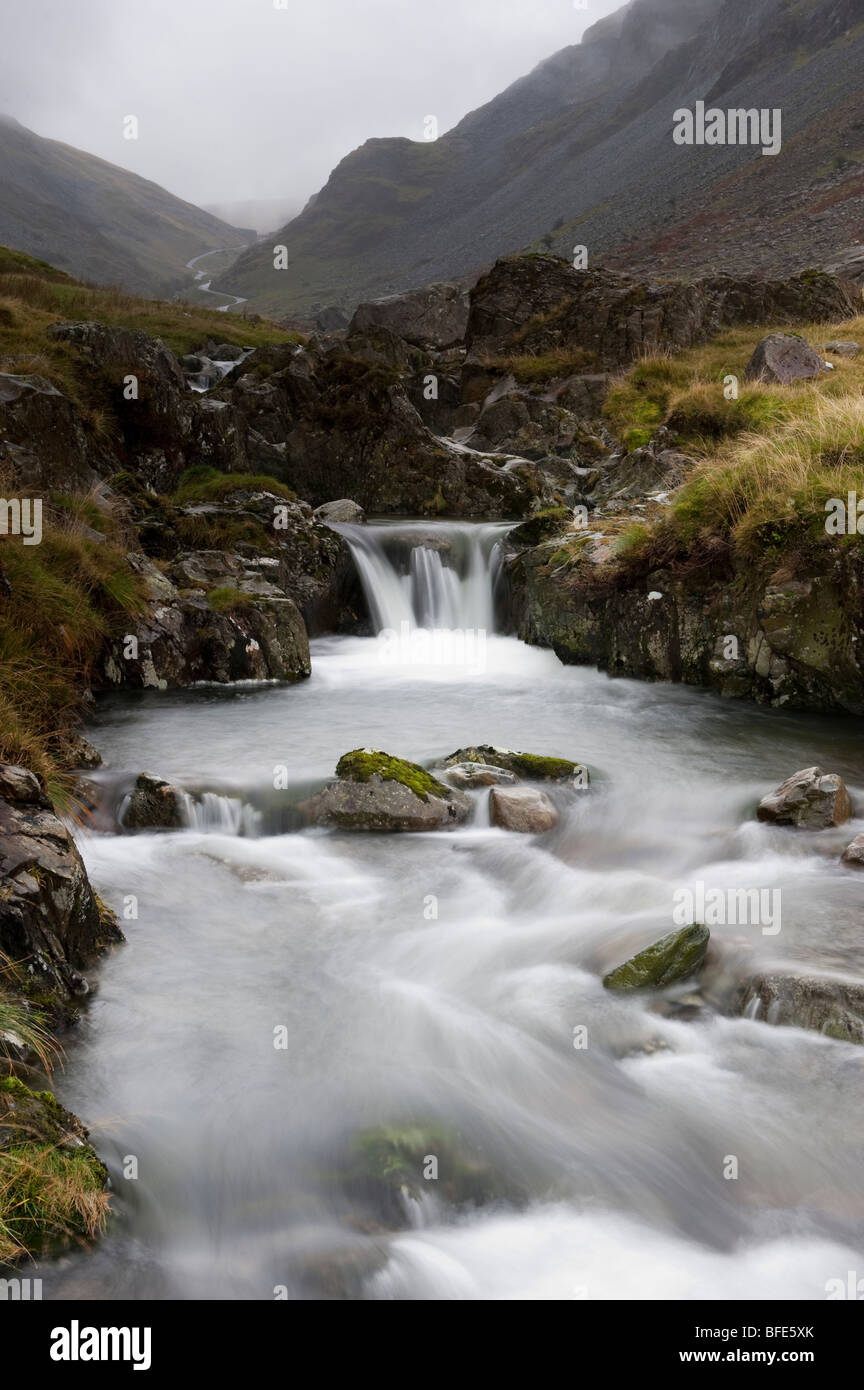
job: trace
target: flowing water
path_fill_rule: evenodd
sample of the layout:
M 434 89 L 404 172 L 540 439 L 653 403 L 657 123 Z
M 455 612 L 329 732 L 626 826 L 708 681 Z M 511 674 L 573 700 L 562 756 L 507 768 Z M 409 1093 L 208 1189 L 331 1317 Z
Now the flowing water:
M 458 643 L 443 662 L 412 643 L 423 625 L 492 629 L 498 527 L 418 523 L 342 529 L 354 551 L 376 627 L 408 632 L 403 645 L 352 636 L 315 641 L 308 683 L 116 697 L 102 706 L 93 736 L 110 766 L 103 779 L 117 805 L 143 768 L 180 781 L 189 790 L 188 829 L 174 833 L 89 834 L 81 844 L 94 884 L 121 913 L 135 899 L 138 917 L 122 922 L 129 941 L 100 966 L 97 992 L 70 1044 L 58 1093 L 86 1122 L 112 1173 L 116 1219 L 102 1243 L 42 1268 L 46 1298 L 274 1298 L 436 1299 L 825 1298 L 826 1281 L 864 1270 L 864 1175 L 861 1112 L 864 1050 L 806 1031 L 713 1012 L 664 1018 L 647 1001 L 604 992 L 602 972 L 672 926 L 673 892 L 689 883 L 782 889 L 782 931 L 730 925 L 713 931 L 754 963 L 862 978 L 861 878 L 839 866 L 836 855 L 863 823 L 815 835 L 758 825 L 755 800 L 797 768 L 817 763 L 842 773 L 864 807 L 864 744 L 855 722 L 768 711 L 679 687 L 612 680 L 492 632 L 461 666 Z M 395 836 L 295 830 L 283 806 L 323 782 L 344 750 L 369 745 L 423 762 L 477 741 L 582 759 L 593 769 L 590 790 L 555 790 L 563 816 L 557 829 L 539 840 L 490 828 L 479 804 L 477 822 L 454 832 Z M 420 1200 L 405 1197 L 399 1230 L 347 1178 L 359 1136 L 380 1126 L 454 1133 L 497 1178 L 496 1199 L 454 1212 L 427 1181 Z M 274 790 L 278 769 L 287 769 L 288 790 Z

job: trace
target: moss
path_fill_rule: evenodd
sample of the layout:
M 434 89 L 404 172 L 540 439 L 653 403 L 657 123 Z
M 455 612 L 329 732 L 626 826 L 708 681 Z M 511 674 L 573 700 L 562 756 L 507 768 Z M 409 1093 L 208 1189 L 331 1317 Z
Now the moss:
M 177 489 L 170 501 L 180 505 L 191 502 L 219 501 L 237 492 L 246 490 L 271 492 L 288 500 L 295 500 L 296 495 L 289 487 L 268 475 L 222 473 L 208 465 L 194 465 L 184 471 L 179 480 Z
M 215 612 L 220 613 L 231 612 L 249 608 L 251 604 L 250 596 L 230 586 L 217 586 L 209 591 L 207 597 L 210 608 Z
M 431 1191 L 453 1205 L 477 1205 L 501 1197 L 504 1183 L 485 1156 L 471 1148 L 457 1132 L 447 1126 L 410 1124 L 402 1126 L 385 1126 L 364 1131 L 356 1136 L 352 1144 L 351 1185 L 378 1192 L 383 1206 L 388 1207 L 391 1215 L 399 1216 L 398 1199 L 402 1195 L 418 1202 L 422 1195 Z M 430 1158 L 437 1161 L 437 1178 L 425 1177 L 424 1170 Z
M 710 936 L 708 928 L 700 924 L 695 924 L 661 938 L 606 975 L 603 982 L 608 990 L 629 991 L 647 988 L 662 988 L 691 977 L 700 969 L 704 961 Z
M 445 760 L 448 767 L 463 762 L 479 763 L 502 768 L 531 781 L 565 781 L 580 773 L 587 779 L 587 770 L 572 760 L 533 754 L 500 748 L 489 744 L 457 750 Z
M 520 544 L 535 545 L 545 538 L 552 536 L 565 529 L 572 520 L 572 514 L 567 507 L 550 507 L 537 512 L 508 533 L 508 539 Z
M 450 791 L 421 766 L 376 750 L 366 749 L 356 749 L 342 756 L 337 764 L 336 773 L 338 777 L 357 782 L 367 782 L 375 775 L 386 781 L 395 781 L 406 787 L 422 800 L 427 802 L 430 796 L 445 799 L 449 798 Z

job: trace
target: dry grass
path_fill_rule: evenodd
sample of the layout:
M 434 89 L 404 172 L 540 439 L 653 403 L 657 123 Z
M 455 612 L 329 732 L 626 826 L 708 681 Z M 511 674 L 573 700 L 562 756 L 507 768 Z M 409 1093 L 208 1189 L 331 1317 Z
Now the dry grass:
M 27 1143 L 22 1133 L 22 1142 L 0 1150 L 0 1266 L 40 1252 L 50 1240 L 89 1240 L 101 1233 L 107 1224 L 110 1199 L 99 1180 L 92 1157 L 86 1150 L 70 1150 L 56 1145 Z

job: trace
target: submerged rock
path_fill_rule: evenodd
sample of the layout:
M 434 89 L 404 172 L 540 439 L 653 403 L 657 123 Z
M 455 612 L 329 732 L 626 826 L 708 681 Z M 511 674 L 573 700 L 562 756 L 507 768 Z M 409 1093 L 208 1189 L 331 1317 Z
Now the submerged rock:
M 480 745 L 459 749 L 444 760 L 444 766 L 451 767 L 464 763 L 475 763 L 501 768 L 527 780 L 563 782 L 573 779 L 586 786 L 590 780 L 587 768 L 568 759 L 531 754 L 489 745 Z
M 774 973 L 755 976 L 745 987 L 742 994 L 740 1012 L 776 1025 L 796 1026 L 820 1032 L 836 1040 L 864 1045 L 864 983 L 816 976 Z
M 760 821 L 814 830 L 842 824 L 850 818 L 851 812 L 850 800 L 844 782 L 838 774 L 826 774 L 818 767 L 813 766 L 795 773 L 773 792 L 762 799 L 757 809 L 757 816 Z
M 787 384 L 800 380 L 813 379 L 825 371 L 825 363 L 818 353 L 799 335 L 776 333 L 765 336 L 758 344 L 745 371 L 745 380 L 774 384 Z
M 472 809 L 471 800 L 464 793 L 446 786 L 418 765 L 377 750 L 357 749 L 343 756 L 337 765 L 337 780 L 304 803 L 300 809 L 314 822 L 346 829 L 385 831 L 423 831 L 443 828 L 464 822 Z
M 121 820 L 126 829 L 176 829 L 185 827 L 188 823 L 187 808 L 188 798 L 183 790 L 153 774 L 145 772 L 139 775 L 127 807 Z
M 470 1146 L 455 1132 L 444 1126 L 408 1125 L 397 1127 L 381 1127 L 361 1132 L 354 1140 L 345 1182 L 352 1196 L 373 1206 L 379 1218 L 394 1226 L 408 1225 L 409 1202 L 419 1202 L 425 1194 L 453 1206 L 481 1205 L 506 1196 L 504 1179 L 497 1174 L 488 1159 Z
M 670 933 L 638 953 L 606 975 L 603 982 L 607 989 L 628 991 L 646 988 L 661 988 L 689 978 L 697 973 L 704 961 L 710 937 L 709 929 L 705 925 L 694 924 L 676 932 Z
M 124 939 L 113 915 L 92 891 L 81 857 L 68 830 L 56 816 L 40 780 L 24 768 L 0 764 L 0 951 L 13 962 L 20 962 L 22 974 L 49 1010 L 68 1015 L 70 1001 L 89 992 L 82 971 L 113 943 Z
M 559 818 L 558 811 L 547 795 L 538 789 L 529 787 L 492 787 L 489 794 L 490 817 L 492 824 L 510 831 L 533 834 L 546 832 L 557 825 Z

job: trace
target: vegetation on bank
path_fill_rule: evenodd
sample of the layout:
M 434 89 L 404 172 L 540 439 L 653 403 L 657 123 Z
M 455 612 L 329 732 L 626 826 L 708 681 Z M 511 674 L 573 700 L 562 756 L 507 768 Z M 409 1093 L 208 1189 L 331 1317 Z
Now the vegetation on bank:
M 834 537 L 826 532 L 826 501 L 864 492 L 864 350 L 855 358 L 827 355 L 834 369 L 813 380 L 783 386 L 744 382 L 744 371 L 757 342 L 771 330 L 752 327 L 725 332 L 709 343 L 676 356 L 644 357 L 619 379 L 606 401 L 605 416 L 610 431 L 632 449 L 646 443 L 660 427 L 668 428 L 675 446 L 693 457 L 696 463 L 658 522 L 630 525 L 618 538 L 615 552 L 623 571 L 716 556 L 720 547 L 739 561 L 799 562 L 830 544 L 861 544 L 858 535 Z M 837 325 L 811 324 L 775 330 L 798 333 L 819 351 L 831 340 L 864 341 L 864 316 Z M 738 398 L 726 399 L 726 382 L 731 375 L 739 380 Z
M 110 1195 L 105 1191 L 106 1171 L 91 1146 L 82 1140 L 80 1128 L 48 1091 L 35 1092 L 14 1076 L 0 1077 L 0 1118 L 4 1135 L 0 1144 L 0 1267 L 49 1251 L 53 1247 L 76 1239 L 89 1240 L 101 1232 L 107 1223 Z

